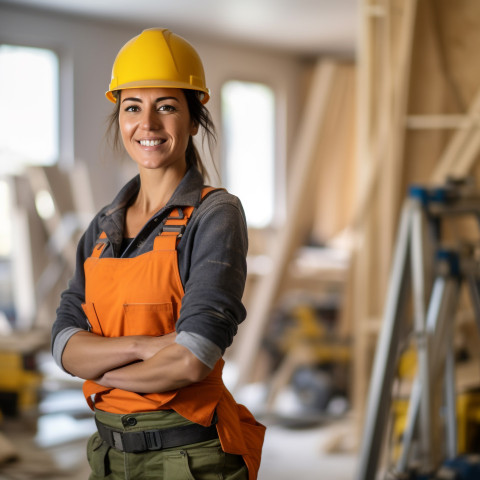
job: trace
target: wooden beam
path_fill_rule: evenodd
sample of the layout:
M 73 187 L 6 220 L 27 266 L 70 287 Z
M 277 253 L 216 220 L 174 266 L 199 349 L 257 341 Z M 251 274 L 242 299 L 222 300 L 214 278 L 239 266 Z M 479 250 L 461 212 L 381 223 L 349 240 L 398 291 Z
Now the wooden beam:
M 314 186 L 316 155 L 318 140 L 325 121 L 325 114 L 337 67 L 333 61 L 319 60 L 315 67 L 311 86 L 305 103 L 306 107 L 299 126 L 293 151 L 295 156 L 291 170 L 288 199 L 290 208 L 287 213 L 287 223 L 280 229 L 278 237 L 272 246 L 272 271 L 260 278 L 254 292 L 244 332 L 239 337 L 235 350 L 234 361 L 238 368 L 238 374 L 235 389 L 250 381 L 251 375 L 270 314 L 293 254 L 302 243 L 307 232 L 301 231 L 304 214 L 312 195 Z
M 379 245 L 379 254 L 382 259 L 380 263 L 381 267 L 377 274 L 382 285 L 387 281 L 397 225 L 400 206 L 403 199 L 403 192 L 401 184 L 404 151 L 405 147 L 405 120 L 407 114 L 413 42 L 415 29 L 417 6 L 418 0 L 405 0 L 399 33 L 399 41 L 396 52 L 392 52 L 391 56 L 395 63 L 391 65 L 390 72 L 392 89 L 390 101 L 392 105 L 388 136 L 389 142 L 381 174 L 379 206 L 381 211 L 379 220 L 382 226 L 382 233 Z
M 472 118 L 467 115 L 457 114 L 434 114 L 430 115 L 409 115 L 406 120 L 406 128 L 413 130 L 446 129 L 468 129 L 472 127 L 480 128 L 480 114 L 478 114 Z M 472 126 L 472 120 L 474 120 L 474 124 Z
M 44 167 L 32 166 L 26 169 L 25 175 L 29 182 L 35 197 L 40 193 L 44 192 L 49 195 L 53 205 L 53 210 L 50 216 L 46 217 L 40 217 L 50 238 L 55 238 L 59 233 L 62 220 L 59 206 L 52 187 L 48 178 Z M 60 251 L 56 252 L 61 256 L 73 273 L 76 261 L 76 245 L 71 238 L 63 244 L 59 246 Z

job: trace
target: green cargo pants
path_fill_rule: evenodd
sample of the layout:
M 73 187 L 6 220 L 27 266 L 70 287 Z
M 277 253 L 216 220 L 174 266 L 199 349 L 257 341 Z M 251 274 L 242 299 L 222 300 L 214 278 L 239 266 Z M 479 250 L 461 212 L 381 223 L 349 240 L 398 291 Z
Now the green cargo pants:
M 150 451 L 139 453 L 125 453 L 110 447 L 95 433 L 90 437 L 87 447 L 87 456 L 92 472 L 88 480 L 98 480 L 106 478 L 110 480 L 145 480 L 149 479 L 164 480 L 248 480 L 248 472 L 242 457 L 223 452 L 218 439 L 156 451 Z M 96 417 L 102 423 L 118 430 L 134 431 L 169 428 L 192 423 L 171 410 L 143 413 L 137 413 L 129 415 L 112 414 L 97 410 Z M 135 417 L 135 426 L 129 425 L 128 418 Z

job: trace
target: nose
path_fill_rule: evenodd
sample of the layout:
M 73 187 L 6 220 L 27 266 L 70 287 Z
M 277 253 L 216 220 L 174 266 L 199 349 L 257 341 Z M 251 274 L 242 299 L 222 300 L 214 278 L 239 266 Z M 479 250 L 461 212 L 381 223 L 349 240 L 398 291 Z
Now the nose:
M 160 120 L 157 113 L 155 109 L 151 108 L 153 109 L 145 109 L 143 112 L 141 122 L 142 127 L 146 130 L 155 130 L 159 129 L 160 125 Z

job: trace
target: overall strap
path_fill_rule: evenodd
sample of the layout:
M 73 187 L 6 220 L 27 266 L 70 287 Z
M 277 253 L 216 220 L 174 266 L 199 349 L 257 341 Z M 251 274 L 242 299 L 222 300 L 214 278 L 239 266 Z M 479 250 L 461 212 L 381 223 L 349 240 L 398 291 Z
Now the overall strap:
M 175 208 L 171 211 L 164 224 L 162 231 L 155 239 L 153 250 L 175 250 L 177 245 L 185 230 L 188 222 L 193 212 L 195 207 L 191 206 L 180 208 Z M 224 189 L 207 186 L 202 189 L 201 196 L 201 201 L 203 201 L 208 194 L 216 190 L 222 190 Z
M 91 257 L 95 258 L 99 258 L 103 251 L 108 241 L 106 233 L 103 231 L 97 240 L 92 252 Z

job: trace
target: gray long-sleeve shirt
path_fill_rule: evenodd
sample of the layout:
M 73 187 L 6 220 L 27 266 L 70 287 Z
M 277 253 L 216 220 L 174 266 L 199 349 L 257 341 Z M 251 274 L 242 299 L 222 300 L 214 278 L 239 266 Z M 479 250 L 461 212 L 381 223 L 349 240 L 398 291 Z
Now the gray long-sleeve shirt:
M 154 241 L 172 207 L 197 206 L 177 247 L 180 277 L 185 291 L 179 318 L 176 325 L 177 337 L 176 341 L 190 350 L 205 364 L 212 367 L 225 350 L 232 342 L 238 326 L 245 319 L 246 313 L 242 300 L 246 276 L 246 257 L 248 245 L 247 231 L 244 213 L 239 199 L 223 190 L 217 190 L 211 193 L 200 202 L 203 179 L 196 169 L 190 168 L 167 204 L 149 220 L 121 256 L 130 258 L 152 250 Z M 119 257 L 124 236 L 124 224 L 126 209 L 136 197 L 140 187 L 140 180 L 138 175 L 125 185 L 111 204 L 103 208 L 95 217 L 79 241 L 74 275 L 63 293 L 52 330 L 52 351 L 57 364 L 62 367 L 61 357 L 69 338 L 80 330 L 88 330 L 88 324 L 81 305 L 85 302 L 84 261 L 90 256 L 96 241 L 102 230 L 107 234 L 108 242 L 101 257 Z

